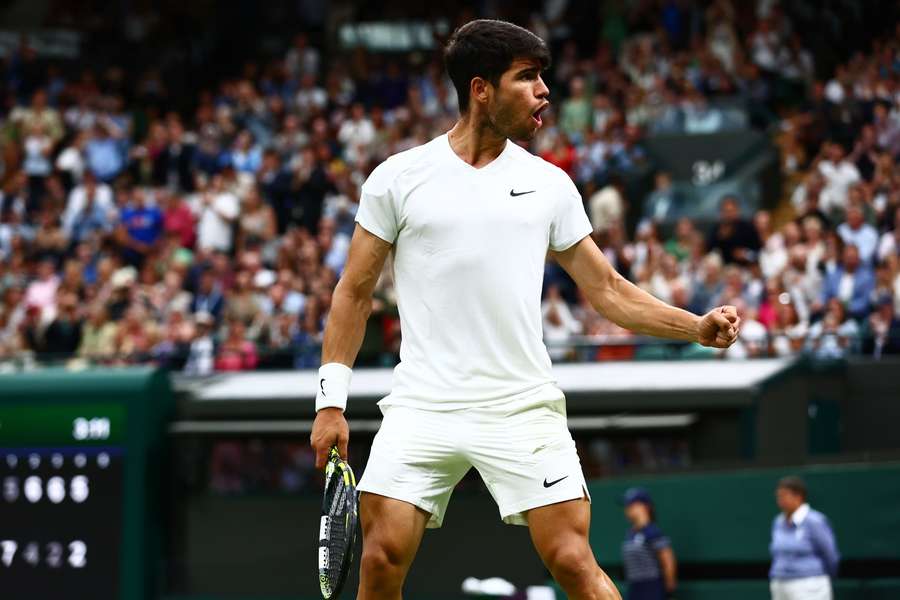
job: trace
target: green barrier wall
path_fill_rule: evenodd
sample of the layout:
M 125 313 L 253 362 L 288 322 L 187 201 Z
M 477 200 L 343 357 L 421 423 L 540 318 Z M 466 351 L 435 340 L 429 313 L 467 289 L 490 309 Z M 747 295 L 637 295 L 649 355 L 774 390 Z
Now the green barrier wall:
M 709 473 L 591 482 L 589 486 L 594 506 L 591 539 L 601 565 L 621 566 L 620 544 L 626 527 L 620 512 L 599 509 L 616 504 L 628 487 L 638 485 L 647 488 L 655 500 L 658 523 L 670 538 L 680 561 L 694 563 L 755 563 L 767 561 L 771 523 L 777 512 L 774 502 L 774 488 L 779 478 L 789 474 L 799 474 L 805 479 L 809 488 L 811 505 L 826 514 L 831 521 L 843 560 L 900 560 L 900 462 L 859 465 L 821 466 L 794 469 L 777 469 L 715 474 Z

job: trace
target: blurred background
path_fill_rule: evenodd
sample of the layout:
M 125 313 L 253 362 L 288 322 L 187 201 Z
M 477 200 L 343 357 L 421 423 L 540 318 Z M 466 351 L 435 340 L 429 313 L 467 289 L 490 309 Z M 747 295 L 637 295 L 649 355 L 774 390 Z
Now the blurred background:
M 474 18 L 503 18 L 528 28 L 549 43 L 554 63 L 545 74 L 552 104 L 529 150 L 567 171 L 580 189 L 598 244 L 622 275 L 667 302 L 701 313 L 719 304 L 735 304 L 743 320 L 741 340 L 726 352 L 636 336 L 599 316 L 555 262 L 546 264 L 543 309 L 545 339 L 569 404 L 570 422 L 595 501 L 592 541 L 600 563 L 622 581 L 622 540 L 629 526 L 616 499 L 632 484 L 647 487 L 679 561 L 678 598 L 766 598 L 775 484 L 786 473 L 805 476 L 812 504 L 830 517 L 843 555 L 836 598 L 900 598 L 900 265 L 900 4 L 877 0 L 559 0 L 446 2 L 291 0 L 209 2 L 5 0 L 0 8 L 0 411 L 20 429 L 0 428 L 3 475 L 21 485 L 28 469 L 55 468 L 54 449 L 78 472 L 79 444 L 93 444 L 87 458 L 113 451 L 106 508 L 66 516 L 91 531 L 112 527 L 109 543 L 124 549 L 66 579 L 46 568 L 59 503 L 9 493 L 0 505 L 0 540 L 16 541 L 18 554 L 0 562 L 0 584 L 25 598 L 312 599 L 318 595 L 313 568 L 321 481 L 308 444 L 322 335 L 334 286 L 345 264 L 361 183 L 384 158 L 447 132 L 458 116 L 455 92 L 442 67 L 441 48 L 453 29 Z M 474 472 L 459 485 L 443 530 L 429 533 L 407 585 L 410 599 L 458 598 L 463 577 L 503 576 L 519 587 L 548 581 L 523 529 L 501 527 L 491 498 Z M 352 464 L 362 472 L 402 337 L 390 271 L 380 278 L 355 378 L 350 411 Z M 33 540 L 44 579 L 14 567 Z M 87 429 L 42 435 L 78 417 Z M 15 519 L 26 528 L 16 538 L 2 529 Z M 67 590 L 27 593 L 38 581 Z

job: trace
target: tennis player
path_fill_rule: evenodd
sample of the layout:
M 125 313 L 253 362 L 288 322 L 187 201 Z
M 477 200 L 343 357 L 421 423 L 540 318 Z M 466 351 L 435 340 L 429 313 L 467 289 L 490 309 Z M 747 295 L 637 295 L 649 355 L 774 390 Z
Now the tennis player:
M 480 472 L 506 523 L 527 525 L 538 554 L 571 599 L 620 599 L 618 591 L 596 562 L 588 541 L 590 501 L 575 445 L 567 427 L 564 395 L 555 383 L 542 335 L 540 303 L 544 265 L 548 252 L 574 279 L 597 310 L 619 325 L 637 332 L 724 348 L 736 341 L 740 322 L 733 307 L 720 307 L 701 317 L 663 303 L 628 282 L 615 271 L 590 237 L 591 229 L 579 192 L 565 173 L 513 143 L 532 139 L 542 123 L 541 114 L 548 105 L 548 89 L 540 75 L 551 59 L 545 43 L 529 31 L 504 21 L 476 20 L 457 29 L 445 49 L 445 64 L 458 94 L 461 118 L 447 134 L 389 158 L 375 169 L 362 187 L 357 223 L 344 273 L 336 287 L 325 333 L 312 439 L 320 468 L 334 444 L 345 457 L 349 431 L 344 415 L 352 367 L 363 339 L 373 288 L 388 256 L 392 259 L 403 337 L 391 393 L 379 403 L 384 417 L 359 486 L 361 522 L 364 536 L 358 599 L 397 599 L 426 527 L 440 527 L 454 486 L 472 466 Z

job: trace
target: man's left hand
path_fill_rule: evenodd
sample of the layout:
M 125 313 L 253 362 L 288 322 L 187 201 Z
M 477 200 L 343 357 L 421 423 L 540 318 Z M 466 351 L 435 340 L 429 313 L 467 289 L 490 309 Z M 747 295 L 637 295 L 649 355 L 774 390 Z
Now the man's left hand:
M 698 325 L 698 342 L 703 345 L 718 348 L 728 348 L 736 341 L 739 334 L 740 320 L 735 307 L 730 305 L 715 308 L 703 316 Z

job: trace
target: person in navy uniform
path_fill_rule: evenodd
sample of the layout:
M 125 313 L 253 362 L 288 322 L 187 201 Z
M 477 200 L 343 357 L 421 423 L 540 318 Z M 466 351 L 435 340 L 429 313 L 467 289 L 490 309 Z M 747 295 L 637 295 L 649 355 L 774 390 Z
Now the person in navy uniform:
M 664 600 L 671 597 L 676 587 L 676 559 L 669 540 L 656 523 L 653 502 L 648 492 L 640 487 L 627 490 L 623 498 L 624 512 L 631 526 L 626 533 L 622 548 L 625 576 L 628 583 L 627 600 Z

